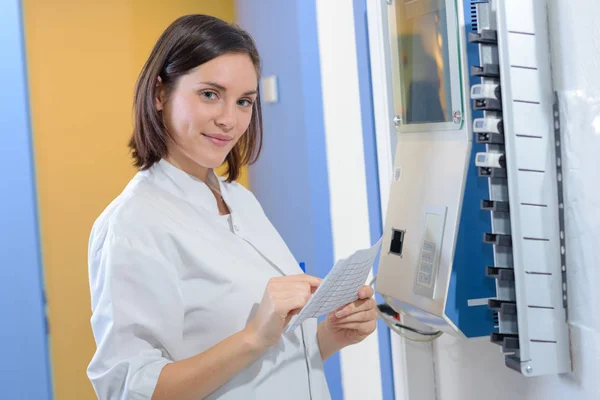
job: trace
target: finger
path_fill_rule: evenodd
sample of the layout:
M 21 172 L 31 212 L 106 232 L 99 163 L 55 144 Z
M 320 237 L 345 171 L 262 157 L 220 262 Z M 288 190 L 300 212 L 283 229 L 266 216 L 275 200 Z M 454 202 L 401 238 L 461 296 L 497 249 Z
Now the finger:
M 302 292 L 311 293 L 311 286 L 305 282 L 301 282 L 295 281 L 293 282 L 281 282 L 273 283 L 270 288 L 272 293 L 281 292 Z
M 293 282 L 304 282 L 308 283 L 311 287 L 317 287 L 321 284 L 322 280 L 322 279 L 317 277 L 305 274 L 299 274 L 295 275 L 291 275 L 279 278 L 276 278 L 282 281 Z
M 276 292 L 272 294 L 271 299 L 278 301 L 282 301 L 294 298 L 302 298 L 307 303 L 311 296 L 311 291 L 301 290 L 294 290 L 292 291 L 288 291 Z
M 340 318 L 337 318 L 334 314 L 330 320 L 330 321 L 337 324 L 341 323 L 352 322 L 366 322 L 376 320 L 377 316 L 377 312 L 373 309 L 362 311 Z
M 284 326 L 287 326 L 293 317 L 298 314 L 301 310 L 302 309 L 297 309 L 290 311 L 287 315 L 284 322 Z
M 287 315 L 286 321 L 288 321 L 294 316 L 300 313 L 301 309 L 293 309 L 295 310 L 291 310 Z
M 350 322 L 341 324 L 337 324 L 334 326 L 338 329 L 345 329 L 354 330 L 362 334 L 370 334 L 375 330 L 376 324 L 373 320 L 369 322 Z
M 347 304 L 346 305 L 341 307 L 334 312 L 335 316 L 339 319 L 345 317 L 354 313 L 367 301 L 365 300 L 357 300 L 357 301 Z
M 377 314 L 374 309 L 371 309 L 359 312 L 358 312 L 342 318 L 337 318 L 334 314 L 329 317 L 330 322 L 337 324 L 340 324 L 350 322 L 366 322 L 376 320 Z
M 368 285 L 362 286 L 358 293 L 358 297 L 361 299 L 364 299 L 372 297 L 374 295 L 374 291 L 372 287 Z
M 306 304 L 307 300 L 301 296 L 297 296 L 289 298 L 278 301 L 275 307 L 278 312 L 287 316 L 291 311 L 295 310 L 299 310 Z
M 283 285 L 283 287 L 274 287 L 270 289 L 268 294 L 270 299 L 274 302 L 278 302 L 284 300 L 297 297 L 302 298 L 307 302 L 311 298 L 312 294 L 309 285 L 305 283 L 297 283 L 293 285 Z
M 336 318 L 342 318 L 357 312 L 358 312 L 376 308 L 376 301 L 372 298 L 369 298 L 361 300 L 357 300 L 342 307 L 335 311 Z

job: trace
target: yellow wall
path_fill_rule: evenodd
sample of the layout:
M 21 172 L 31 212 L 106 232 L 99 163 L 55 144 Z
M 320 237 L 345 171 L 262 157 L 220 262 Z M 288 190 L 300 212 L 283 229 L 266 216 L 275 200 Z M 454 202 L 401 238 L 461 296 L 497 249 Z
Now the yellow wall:
M 95 348 L 89 322 L 91 315 L 87 271 L 87 242 L 93 221 L 110 201 L 120 192 L 134 173 L 126 146 L 131 129 L 132 95 L 136 76 L 157 38 L 167 25 L 178 16 L 190 13 L 207 13 L 233 22 L 234 17 L 233 0 L 123 0 L 101 1 L 65 0 L 24 0 L 24 8 L 30 92 L 45 274 L 50 316 L 52 363 L 56 400 L 83 400 L 96 398 L 85 372 Z

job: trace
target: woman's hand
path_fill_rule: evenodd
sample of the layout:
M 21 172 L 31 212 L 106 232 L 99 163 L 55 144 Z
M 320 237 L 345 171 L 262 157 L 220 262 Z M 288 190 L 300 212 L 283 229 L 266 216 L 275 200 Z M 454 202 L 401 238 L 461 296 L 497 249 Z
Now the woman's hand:
M 322 280 L 319 278 L 303 274 L 290 276 L 278 277 L 270 279 L 265 290 L 263 297 L 256 314 L 246 327 L 246 331 L 250 333 L 259 349 L 263 350 L 277 343 L 285 327 L 293 316 L 299 312 L 302 307 L 306 304 Z
M 372 297 L 374 293 L 373 288 L 369 286 L 363 286 L 358 293 L 359 299 L 336 310 L 328 315 L 326 319 L 319 324 L 318 331 L 318 339 L 323 361 L 328 358 L 333 354 L 346 346 L 358 343 L 375 331 L 377 315 L 376 308 L 376 302 Z

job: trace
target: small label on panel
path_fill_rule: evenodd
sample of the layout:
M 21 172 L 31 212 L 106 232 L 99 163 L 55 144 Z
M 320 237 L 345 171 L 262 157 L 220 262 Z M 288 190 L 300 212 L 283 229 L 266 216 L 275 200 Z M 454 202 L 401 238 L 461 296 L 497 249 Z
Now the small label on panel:
M 413 289 L 415 293 L 432 299 L 435 299 L 435 289 L 439 271 L 439 266 L 441 255 L 446 212 L 446 207 L 425 206 L 425 210 L 422 235 L 418 257 L 415 268 L 415 277 Z
M 422 248 L 420 262 L 417 279 L 417 282 L 422 285 L 430 288 L 433 284 L 433 275 L 436 247 L 435 243 L 430 241 L 424 240 Z

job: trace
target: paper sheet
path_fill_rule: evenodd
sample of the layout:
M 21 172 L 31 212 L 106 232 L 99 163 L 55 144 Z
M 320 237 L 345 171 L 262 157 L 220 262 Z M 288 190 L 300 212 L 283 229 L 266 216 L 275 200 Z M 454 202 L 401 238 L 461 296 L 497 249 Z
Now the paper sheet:
M 370 248 L 357 251 L 349 257 L 341 260 L 337 262 L 307 303 L 302 309 L 300 313 L 293 317 L 286 328 L 285 333 L 293 331 L 304 321 L 309 318 L 317 318 L 358 299 L 358 291 L 365 284 L 375 259 L 378 255 L 382 240 L 381 238 L 377 243 Z

